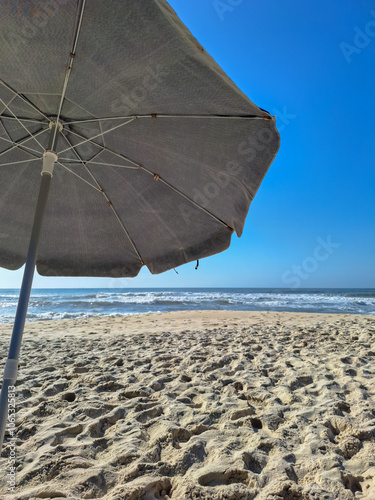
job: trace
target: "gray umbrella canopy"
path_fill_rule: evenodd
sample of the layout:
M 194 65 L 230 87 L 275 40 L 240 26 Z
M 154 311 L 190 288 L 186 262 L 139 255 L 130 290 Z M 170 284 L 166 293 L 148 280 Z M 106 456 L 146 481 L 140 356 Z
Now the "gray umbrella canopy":
M 241 235 L 249 207 L 279 147 L 279 138 L 273 118 L 250 101 L 234 84 L 193 37 L 164 0 L 116 0 L 79 2 L 75 0 L 4 2 L 0 8 L 1 56 L 0 83 L 0 266 L 15 270 L 25 264 L 40 176 L 42 154 L 48 147 L 52 123 L 58 119 L 60 125 L 55 150 L 58 156 L 51 184 L 37 259 L 37 271 L 43 275 L 70 276 L 135 276 L 144 264 L 153 273 L 159 273 L 193 260 L 221 252 L 229 246 L 233 231 Z M 70 61 L 71 69 L 69 79 L 64 81 Z
M 14 270 L 26 263 L 0 398 L 0 447 L 4 436 L 9 395 L 16 380 L 22 336 L 35 266 L 40 274 L 48 276 L 96 276 L 135 277 L 145 264 L 152 273 L 160 273 L 188 262 L 215 254 L 228 248 L 233 232 L 241 235 L 249 207 L 279 147 L 279 136 L 272 116 L 252 103 L 233 83 L 193 37 L 164 0 L 3 0 L 0 4 L 0 266 Z

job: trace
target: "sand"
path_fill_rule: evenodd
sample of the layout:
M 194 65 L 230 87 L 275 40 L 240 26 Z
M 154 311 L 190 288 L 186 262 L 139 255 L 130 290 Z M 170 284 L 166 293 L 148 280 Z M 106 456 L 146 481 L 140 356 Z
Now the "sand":
M 3 450 L 1 457 L 0 498 L 20 500 L 47 498 L 129 500 L 174 499 L 247 499 L 268 500 L 291 499 L 324 500 L 375 499 L 375 318 L 370 316 L 246 312 L 204 311 L 151 314 L 26 324 L 17 385 L 16 453 L 17 459 L 16 490 L 9 494 L 7 482 L 9 448 Z M 1 353 L 5 354 L 10 334 L 10 325 L 0 325 Z

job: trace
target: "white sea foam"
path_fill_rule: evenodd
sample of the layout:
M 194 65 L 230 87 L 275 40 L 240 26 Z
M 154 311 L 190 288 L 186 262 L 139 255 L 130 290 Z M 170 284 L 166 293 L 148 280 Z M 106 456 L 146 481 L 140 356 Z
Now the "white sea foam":
M 375 290 L 324 290 L 250 289 L 122 289 L 72 289 L 36 290 L 31 294 L 28 321 L 51 319 L 84 318 L 92 316 L 141 313 L 161 311 L 213 309 L 276 311 L 344 313 L 355 314 L 375 314 Z M 12 322 L 15 314 L 17 294 L 14 290 L 1 290 L 0 295 L 0 322 Z

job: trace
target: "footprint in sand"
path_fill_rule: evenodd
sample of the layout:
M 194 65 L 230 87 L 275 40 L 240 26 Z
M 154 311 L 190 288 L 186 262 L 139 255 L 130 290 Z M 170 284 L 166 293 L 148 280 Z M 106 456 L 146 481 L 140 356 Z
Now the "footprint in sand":
M 247 485 L 249 482 L 249 476 L 248 471 L 244 470 L 232 469 L 227 470 L 225 469 L 223 470 L 213 470 L 202 474 L 198 476 L 198 482 L 201 486 L 210 487 L 240 483 Z
M 141 423 L 145 423 L 156 417 L 161 416 L 164 412 L 163 408 L 161 405 L 157 405 L 157 403 L 151 403 L 143 405 L 138 405 L 138 411 L 136 406 L 135 411 L 139 412 L 138 413 L 135 417 L 137 421 Z M 142 409 L 146 407 L 148 409 Z
M 93 438 L 97 438 L 102 437 L 107 433 L 108 429 L 115 425 L 117 421 L 124 418 L 125 414 L 125 409 L 120 407 L 114 410 L 110 413 L 104 416 L 97 419 L 89 425 L 88 430 L 89 435 Z
M 244 468 L 256 474 L 260 474 L 264 468 L 267 464 L 268 460 L 266 453 L 259 449 L 251 453 L 247 452 L 243 453 L 242 457 L 244 464 Z
M 57 446 L 63 443 L 66 439 L 70 438 L 75 437 L 81 433 L 83 429 L 83 428 L 82 424 L 78 424 L 71 426 L 67 427 L 60 431 L 56 432 L 55 433 L 54 437 L 51 443 L 50 442 L 51 446 Z

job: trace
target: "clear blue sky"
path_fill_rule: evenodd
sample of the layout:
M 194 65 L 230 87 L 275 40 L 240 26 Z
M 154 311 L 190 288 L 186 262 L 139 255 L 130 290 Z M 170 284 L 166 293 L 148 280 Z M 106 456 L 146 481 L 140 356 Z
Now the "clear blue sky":
M 277 122 L 281 137 L 281 148 L 252 204 L 242 237 L 233 236 L 231 247 L 224 253 L 202 260 L 196 272 L 194 262 L 178 268 L 178 276 L 173 270 L 154 277 L 144 268 L 136 279 L 99 279 L 35 278 L 35 287 L 83 286 L 124 287 L 211 287 L 375 287 L 375 0 L 317 0 L 313 2 L 294 0 L 283 2 L 276 0 L 170 0 L 171 5 L 193 34 L 231 78 L 257 105 L 278 116 Z M 21 280 L 21 272 L 0 271 L 0 287 L 18 287 Z

